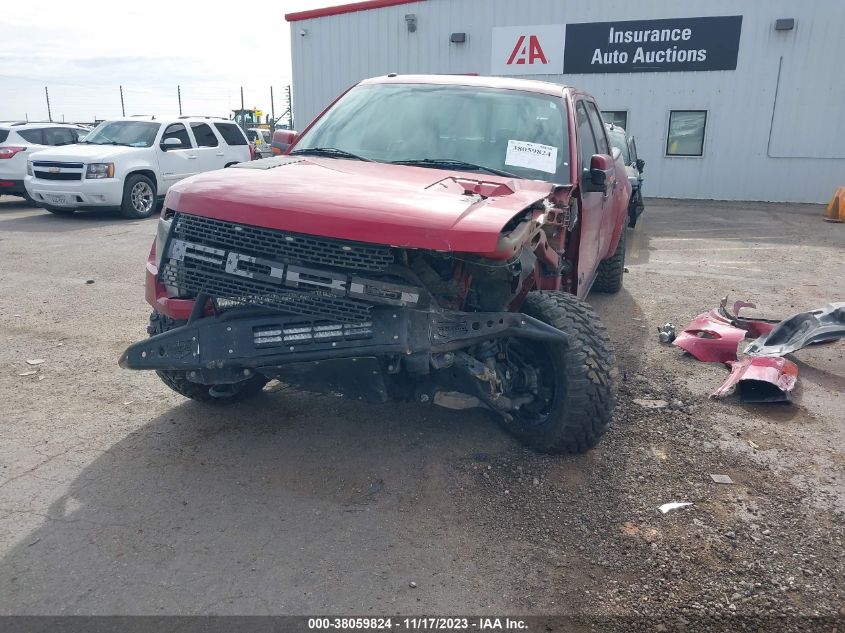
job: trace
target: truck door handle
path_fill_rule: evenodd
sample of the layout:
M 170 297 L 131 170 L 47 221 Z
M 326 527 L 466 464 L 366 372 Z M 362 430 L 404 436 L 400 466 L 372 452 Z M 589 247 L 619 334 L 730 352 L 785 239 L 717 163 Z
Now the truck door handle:
M 215 156 L 221 157 L 225 156 L 225 153 L 223 152 L 219 152 L 215 154 L 217 155 Z
M 189 160 L 193 160 L 197 158 L 197 156 L 195 155 L 187 155 L 187 157 Z

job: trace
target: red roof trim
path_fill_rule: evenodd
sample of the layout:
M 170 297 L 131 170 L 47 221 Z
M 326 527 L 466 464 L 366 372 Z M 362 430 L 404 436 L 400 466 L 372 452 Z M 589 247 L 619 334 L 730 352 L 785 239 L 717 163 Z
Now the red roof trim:
M 322 8 L 286 14 L 285 17 L 286 21 L 293 22 L 310 19 L 380 8 L 423 1 L 425 0 L 365 0 L 348 4 Z

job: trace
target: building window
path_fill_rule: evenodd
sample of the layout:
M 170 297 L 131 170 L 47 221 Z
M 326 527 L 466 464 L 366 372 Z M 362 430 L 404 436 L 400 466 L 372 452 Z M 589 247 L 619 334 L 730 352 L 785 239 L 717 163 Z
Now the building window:
M 704 138 L 706 125 L 707 111 L 701 110 L 670 110 L 666 150 L 666 156 L 691 156 L 695 157 L 703 155 Z
M 623 128 L 623 129 L 627 130 L 627 119 L 628 111 L 601 111 L 602 117 L 605 123 L 613 124 L 614 126 Z

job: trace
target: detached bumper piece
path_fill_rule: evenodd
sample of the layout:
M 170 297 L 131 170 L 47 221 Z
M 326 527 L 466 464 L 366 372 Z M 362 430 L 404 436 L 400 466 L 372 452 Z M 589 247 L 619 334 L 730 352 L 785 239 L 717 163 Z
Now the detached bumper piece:
M 746 357 L 739 360 L 730 362 L 731 372 L 727 379 L 710 397 L 721 398 L 737 391 L 742 402 L 757 403 L 791 402 L 791 395 L 797 381 L 798 369 L 794 362 L 784 358 L 756 357 Z
M 224 383 L 242 379 L 245 370 L 319 360 L 362 357 L 427 355 L 455 351 L 485 340 L 511 336 L 562 343 L 567 340 L 566 334 L 547 324 L 520 313 L 471 313 L 400 309 L 373 309 L 369 319 L 352 323 L 328 322 L 295 315 L 256 314 L 254 309 L 230 310 L 219 316 L 200 318 L 186 325 L 131 345 L 120 358 L 119 365 L 124 368 L 150 370 L 182 370 L 198 372 L 190 379 L 205 383 Z

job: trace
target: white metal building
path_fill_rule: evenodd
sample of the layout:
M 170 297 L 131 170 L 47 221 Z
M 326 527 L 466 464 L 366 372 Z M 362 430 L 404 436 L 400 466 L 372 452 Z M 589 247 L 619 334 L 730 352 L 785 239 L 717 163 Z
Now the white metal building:
M 710 199 L 827 202 L 837 186 L 845 185 L 845 82 L 842 65 L 845 0 L 688 0 L 604 0 L 597 2 L 562 0 L 372 0 L 333 8 L 290 14 L 293 72 L 293 107 L 296 126 L 301 129 L 337 96 L 360 79 L 388 73 L 467 73 L 519 76 L 575 85 L 592 92 L 609 119 L 624 123 L 637 140 L 640 157 L 647 161 L 645 195 Z

